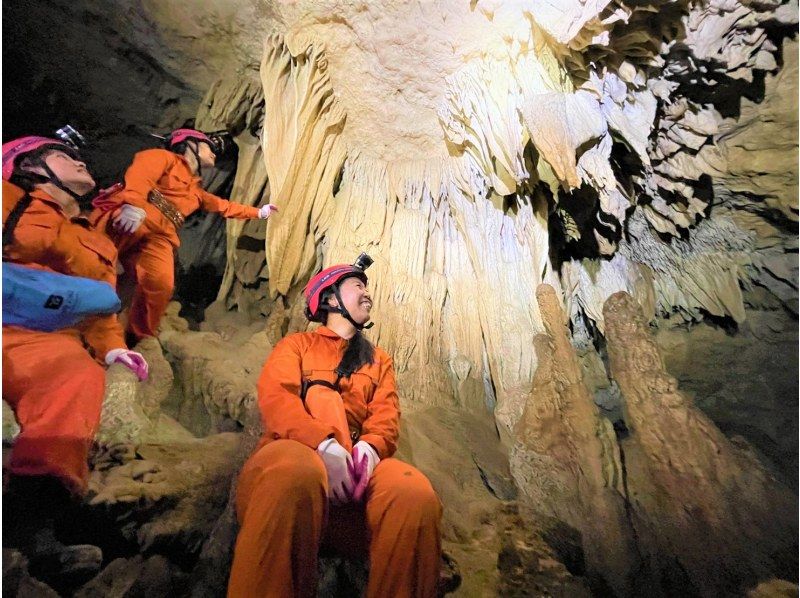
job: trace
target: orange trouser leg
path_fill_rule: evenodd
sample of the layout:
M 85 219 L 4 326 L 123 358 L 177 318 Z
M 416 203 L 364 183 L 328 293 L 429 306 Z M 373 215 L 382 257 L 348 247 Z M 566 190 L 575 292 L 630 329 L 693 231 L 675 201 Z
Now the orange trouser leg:
M 17 475 L 49 475 L 57 477 L 75 494 L 84 494 L 88 480 L 87 456 L 99 423 L 104 393 L 105 371 L 84 349 L 80 340 L 72 334 L 60 332 L 46 333 L 14 327 L 4 327 L 2 362 L 3 397 L 14 411 L 21 429 L 13 447 L 9 467 L 11 473 Z
M 153 235 L 145 238 L 129 253 L 122 258 L 126 272 L 132 273 L 137 284 L 131 304 L 128 328 L 138 339 L 149 336 L 156 336 L 160 321 L 174 292 L 174 248 L 167 238 Z
M 435 598 L 441 558 L 441 535 L 440 524 L 442 513 L 442 506 L 429 481 L 419 470 L 397 459 L 390 458 L 380 461 L 374 472 L 367 491 L 366 516 L 369 538 L 370 572 L 367 597 L 374 598 L 390 596 L 394 598 Z
M 261 448 L 246 462 L 238 481 L 236 500 L 237 514 L 241 528 L 237 539 L 228 590 L 228 598 L 316 597 L 318 551 L 327 507 L 327 477 L 322 461 L 313 449 L 292 440 L 276 440 Z
M 356 505 L 331 509 L 329 522 L 323 538 L 323 545 L 348 558 L 363 556 L 368 549 L 370 566 L 367 598 L 434 598 L 437 594 L 441 554 L 441 537 L 440 524 L 442 513 L 441 504 L 428 479 L 416 468 L 396 459 L 389 458 L 381 461 L 375 469 L 367 490 L 366 507 Z

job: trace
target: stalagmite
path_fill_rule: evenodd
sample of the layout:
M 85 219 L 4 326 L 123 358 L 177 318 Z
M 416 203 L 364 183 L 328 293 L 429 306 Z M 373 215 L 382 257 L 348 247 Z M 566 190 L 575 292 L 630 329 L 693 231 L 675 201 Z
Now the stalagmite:
M 767 471 L 747 446 L 734 445 L 677 387 L 676 380 L 664 371 L 663 361 L 639 307 L 629 294 L 617 293 L 608 300 L 604 309 L 611 372 L 623 395 L 625 419 L 632 433 L 621 445 L 625 456 L 627 491 L 637 543 L 647 567 L 668 593 L 673 587 L 708 597 L 743 591 L 741 584 L 768 579 L 773 575 L 796 575 L 797 531 L 796 497 Z
M 620 596 L 634 595 L 645 590 L 646 581 L 635 574 L 642 566 L 638 559 L 635 537 L 626 518 L 625 491 L 619 451 L 611 421 L 601 418 L 583 378 L 575 351 L 569 341 L 567 320 L 551 286 L 542 284 L 536 292 L 545 326 L 545 333 L 535 337 L 535 348 L 540 360 L 525 411 L 517 426 L 515 443 L 510 457 L 512 473 L 536 519 L 542 513 L 577 530 L 590 578 L 601 578 Z

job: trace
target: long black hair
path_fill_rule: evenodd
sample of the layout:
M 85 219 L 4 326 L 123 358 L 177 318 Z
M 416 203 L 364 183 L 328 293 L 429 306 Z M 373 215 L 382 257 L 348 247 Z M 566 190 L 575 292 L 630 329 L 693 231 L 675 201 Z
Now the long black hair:
M 350 340 L 341 361 L 337 367 L 336 372 L 340 377 L 344 378 L 348 377 L 363 366 L 374 362 L 374 357 L 375 349 L 371 342 L 364 336 L 360 330 L 356 330 L 355 334 Z
M 374 346 L 363 334 L 361 330 L 357 329 L 354 335 L 350 340 L 344 354 L 336 370 L 337 375 L 343 378 L 348 377 L 363 366 L 374 362 L 374 356 L 375 350 Z M 320 303 L 325 304 L 330 297 L 334 295 L 334 291 L 331 286 L 322 293 L 320 299 Z M 328 312 L 320 310 L 320 314 L 324 314 L 324 324 L 327 324 L 327 320 L 329 316 Z

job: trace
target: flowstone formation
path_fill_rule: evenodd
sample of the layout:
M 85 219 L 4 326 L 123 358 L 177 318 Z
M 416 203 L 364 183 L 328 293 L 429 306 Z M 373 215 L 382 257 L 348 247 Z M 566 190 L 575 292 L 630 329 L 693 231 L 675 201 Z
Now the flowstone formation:
M 542 281 L 555 287 L 575 326 L 603 333 L 602 304 L 616 290 L 632 292 L 649 316 L 669 316 L 690 322 L 708 315 L 743 322 L 746 306 L 796 309 L 797 138 L 792 93 L 796 86 L 796 4 L 739 2 L 559 3 L 558 7 L 522 2 L 449 2 L 414 6 L 304 2 L 270 5 L 260 76 L 218 80 L 204 99 L 196 122 L 207 128 L 233 128 L 243 152 L 232 198 L 246 202 L 267 195 L 281 210 L 269 223 L 262 256 L 255 226 L 228 223 L 228 266 L 219 297 L 226 306 L 279 319 L 290 331 L 306 325 L 298 316 L 299 292 L 315 270 L 367 251 L 375 258 L 372 289 L 379 318 L 369 336 L 393 353 L 407 411 L 433 404 L 493 413 L 503 437 L 511 439 L 538 363 L 531 341 L 544 327 L 533 293 Z

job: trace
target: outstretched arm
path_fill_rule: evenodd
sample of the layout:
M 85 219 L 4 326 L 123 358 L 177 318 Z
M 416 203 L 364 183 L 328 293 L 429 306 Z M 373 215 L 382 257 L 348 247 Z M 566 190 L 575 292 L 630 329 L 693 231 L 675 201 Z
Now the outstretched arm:
M 202 189 L 198 189 L 201 207 L 205 211 L 219 213 L 225 218 L 248 219 L 252 219 L 259 218 L 259 208 L 236 203 L 226 200 L 206 191 Z

